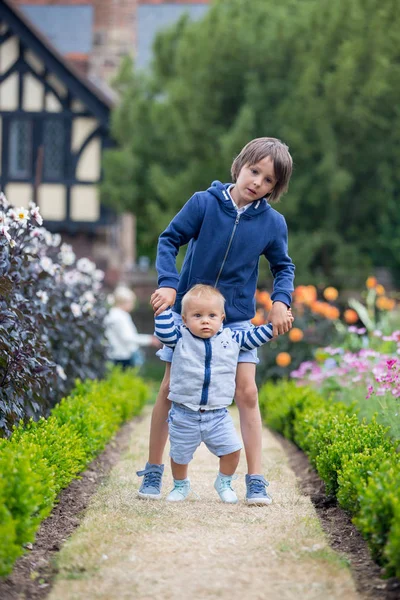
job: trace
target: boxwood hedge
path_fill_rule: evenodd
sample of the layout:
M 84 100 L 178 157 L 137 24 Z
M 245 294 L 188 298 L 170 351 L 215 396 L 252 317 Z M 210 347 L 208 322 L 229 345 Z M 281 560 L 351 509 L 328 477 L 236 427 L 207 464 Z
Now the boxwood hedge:
M 277 384 L 267 383 L 260 389 L 260 406 L 265 423 L 295 443 L 305 452 L 325 483 L 327 494 L 336 495 L 339 504 L 353 515 L 353 521 L 369 544 L 373 557 L 386 568 L 386 574 L 400 576 L 400 455 L 398 451 L 398 443 L 389 437 L 388 430 L 373 419 L 369 423 L 358 418 L 354 407 L 322 397 L 316 391 L 306 387 L 298 387 L 292 382 L 283 381 Z
M 125 420 L 140 412 L 149 392 L 144 382 L 131 371 L 122 372 L 116 367 L 105 380 L 78 383 L 72 394 L 57 405 L 48 419 L 43 418 L 15 428 L 9 439 L 0 439 L 0 576 L 9 574 L 17 557 L 21 555 L 25 544 L 34 541 L 35 534 L 41 522 L 50 512 L 56 501 L 58 493 L 69 484 L 104 447 Z

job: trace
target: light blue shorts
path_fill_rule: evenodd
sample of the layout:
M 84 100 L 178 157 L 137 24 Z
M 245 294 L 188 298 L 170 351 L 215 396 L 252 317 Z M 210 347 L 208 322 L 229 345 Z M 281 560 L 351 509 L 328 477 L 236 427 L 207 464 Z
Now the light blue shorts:
M 192 460 L 194 453 L 203 441 L 210 452 L 218 457 L 224 456 L 241 449 L 242 445 L 228 410 L 224 408 L 212 410 L 194 411 L 182 405 L 173 402 L 168 415 L 168 421 L 170 444 L 170 456 L 176 464 L 187 464 Z
M 252 350 L 241 350 L 239 354 L 238 362 L 258 364 L 259 360 L 257 356 L 257 348 Z M 227 325 L 231 330 L 247 331 L 253 328 L 253 326 L 250 321 L 239 321 L 230 323 Z M 162 349 L 157 351 L 156 355 L 163 361 L 172 363 L 173 349 L 164 345 Z M 182 324 L 182 318 L 180 314 L 173 312 L 175 325 L 178 326 Z

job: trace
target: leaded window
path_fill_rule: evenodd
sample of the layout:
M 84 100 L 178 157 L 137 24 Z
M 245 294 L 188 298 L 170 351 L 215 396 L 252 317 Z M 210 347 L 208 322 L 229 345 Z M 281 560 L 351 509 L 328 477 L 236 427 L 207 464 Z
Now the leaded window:
M 32 121 L 28 119 L 14 119 L 10 122 L 9 133 L 9 176 L 14 179 L 29 179 L 32 175 Z
M 65 166 L 65 127 L 62 119 L 46 119 L 43 123 L 43 138 L 44 154 L 43 175 L 45 180 L 61 180 L 64 178 Z

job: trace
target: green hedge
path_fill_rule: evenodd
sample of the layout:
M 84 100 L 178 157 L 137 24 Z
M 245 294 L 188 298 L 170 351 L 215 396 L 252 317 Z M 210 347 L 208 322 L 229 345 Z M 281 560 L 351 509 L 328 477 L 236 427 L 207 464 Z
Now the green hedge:
M 275 385 L 271 383 L 265 384 L 260 391 L 260 406 L 265 423 L 295 443 L 305 452 L 325 483 L 327 493 L 336 495 L 340 506 L 352 513 L 353 521 L 368 543 L 374 558 L 385 567 L 388 575 L 400 575 L 400 456 L 393 442 L 388 435 L 388 430 L 373 419 L 369 422 L 359 420 L 354 407 L 326 399 L 310 388 L 298 387 L 292 382 L 283 381 Z
M 34 540 L 35 534 L 42 520 L 51 512 L 60 490 L 66 487 L 105 446 L 124 421 L 140 412 L 147 398 L 148 390 L 143 381 L 131 372 L 114 369 L 105 380 L 78 383 L 72 394 L 57 405 L 48 419 L 41 418 L 38 422 L 30 421 L 27 426 L 17 427 L 9 440 L 0 439 L 0 576 L 9 574 L 17 557 L 23 553 L 23 545 Z

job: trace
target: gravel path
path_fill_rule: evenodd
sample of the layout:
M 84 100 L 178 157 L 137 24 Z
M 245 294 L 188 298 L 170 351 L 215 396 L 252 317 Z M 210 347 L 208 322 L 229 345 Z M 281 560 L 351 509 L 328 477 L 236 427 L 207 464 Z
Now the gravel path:
M 59 574 L 50 595 L 50 600 L 132 599 L 139 600 L 267 599 L 272 600 L 351 600 L 359 598 L 345 558 L 330 549 L 310 500 L 298 491 L 294 474 L 288 466 L 286 456 L 279 442 L 265 429 L 263 442 L 265 473 L 271 484 L 269 489 L 275 501 L 269 507 L 249 507 L 242 502 L 245 493 L 244 478 L 246 468 L 243 454 L 235 484 L 240 500 L 238 505 L 226 505 L 220 502 L 213 488 L 219 462 L 204 447 L 200 448 L 190 468 L 192 487 L 198 495 L 183 503 L 150 502 L 137 499 L 136 492 L 139 482 L 134 472 L 145 464 L 150 414 L 147 408 L 144 419 L 134 427 L 129 452 L 125 454 L 94 497 L 81 525 L 63 547 L 58 560 Z M 171 476 L 168 467 L 164 487 L 165 494 L 171 489 Z M 233 408 L 232 413 L 238 424 L 238 412 Z

